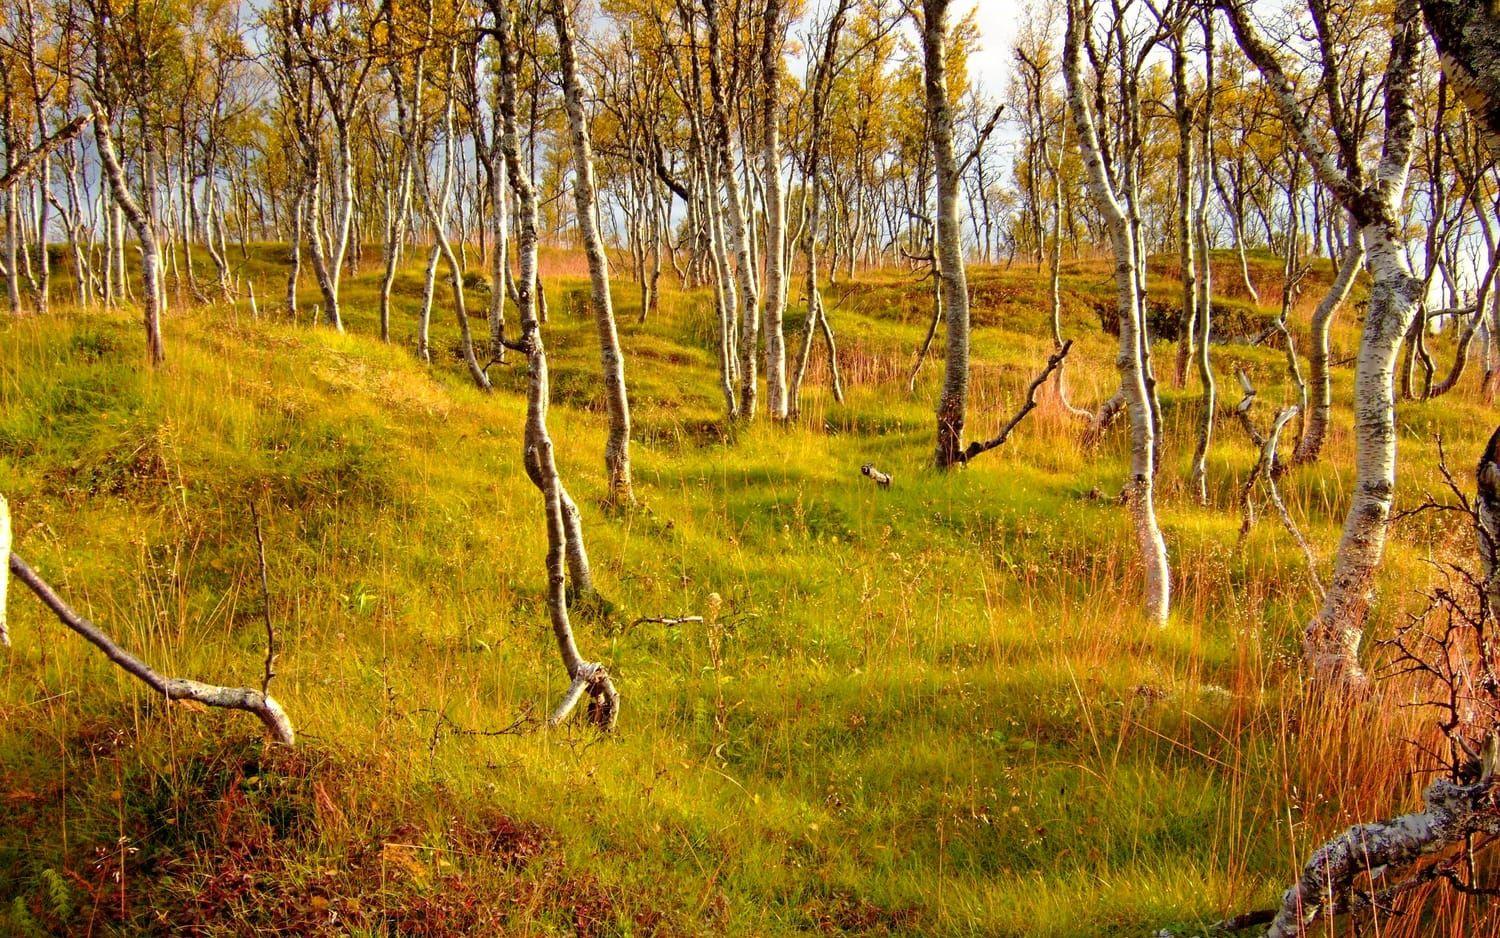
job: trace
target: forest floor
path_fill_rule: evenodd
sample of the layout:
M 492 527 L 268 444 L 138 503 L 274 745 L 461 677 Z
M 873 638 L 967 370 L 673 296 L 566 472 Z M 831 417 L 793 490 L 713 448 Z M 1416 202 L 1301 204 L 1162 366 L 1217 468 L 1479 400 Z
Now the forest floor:
M 836 405 L 817 348 L 801 420 L 793 427 L 724 425 L 708 292 L 670 292 L 646 324 L 628 283 L 616 290 L 635 424 L 636 511 L 605 510 L 598 353 L 577 264 L 549 257 L 555 437 L 563 477 L 579 502 L 604 604 L 575 620 L 584 654 L 607 661 L 624 700 L 618 734 L 602 739 L 581 723 L 547 732 L 534 724 L 566 686 L 545 617 L 541 499 L 522 471 L 520 366 L 494 366 L 497 394 L 475 392 L 452 352 L 457 325 L 440 288 L 432 367 L 411 354 L 421 272 L 415 261 L 398 279 L 393 343 L 375 338 L 376 250 L 347 285 L 347 334 L 306 322 L 317 296 L 309 275 L 300 324 L 274 314 L 281 251 L 261 245 L 245 259 L 264 309 L 176 304 L 166 319 L 167 367 L 150 371 L 135 314 L 59 309 L 45 316 L 0 317 L 0 490 L 11 499 L 17 553 L 124 645 L 170 674 L 258 687 L 266 645 L 251 503 L 261 506 L 280 655 L 272 687 L 302 734 L 295 750 L 268 748 L 248 715 L 166 706 L 55 621 L 19 583 L 10 590 L 12 649 L 0 652 L 0 931 L 9 934 L 879 934 L 1094 935 L 1193 934 L 1223 916 L 1272 905 L 1312 847 L 1347 824 L 1414 804 L 1426 778 L 1406 738 L 1420 733 L 1421 713 L 1373 703 L 1340 713 L 1308 713 L 1296 691 L 1298 637 L 1316 602 L 1302 555 L 1268 510 L 1240 546 L 1240 487 L 1256 455 L 1232 415 L 1240 363 L 1260 387 L 1259 425 L 1292 398 L 1281 350 L 1231 341 L 1213 347 L 1222 405 L 1209 464 L 1211 506 L 1199 508 L 1185 483 L 1200 409 L 1197 382 L 1175 387 L 1170 343 L 1157 344 L 1166 434 L 1159 503 L 1174 573 L 1174 613 L 1164 629 L 1145 625 L 1122 488 L 1126 443 L 1119 427 L 1092 449 L 1050 393 L 1006 445 L 946 475 L 930 469 L 942 333 L 913 395 L 905 381 L 930 310 L 929 285 L 906 271 L 869 274 L 828 294 L 850 393 Z M 1021 263 L 972 271 L 975 331 L 969 437 L 987 437 L 1012 413 L 1049 352 L 1045 275 Z M 1451 396 L 1400 406 L 1401 505 L 1437 490 L 1440 435 L 1463 479 L 1495 422 L 1472 372 Z M 1284 476 L 1281 489 L 1327 575 L 1353 476 L 1347 362 L 1334 374 L 1338 410 L 1325 459 Z M 1386 636 L 1472 541 L 1455 517 L 1428 513 L 1397 528 L 1371 624 Z M 1073 402 L 1092 407 L 1114 389 L 1114 349 L 1090 304 L 1112 292 L 1104 263 L 1067 264 L 1065 333 L 1079 340 L 1066 368 Z M 1458 896 L 1382 926 L 1381 934 L 1480 932 L 1483 913 Z M 1348 359 L 1356 315 L 1344 311 L 1334 356 Z M 1229 296 L 1224 309 L 1258 323 L 1271 314 Z M 1316 276 L 1293 317 L 1302 347 Z M 1262 295 L 1276 297 L 1275 266 L 1257 261 Z M 883 490 L 858 474 L 867 462 L 895 477 Z M 801 298 L 794 295 L 788 333 L 800 344 Z M 636 620 L 691 615 L 705 620 L 672 626 Z M 1235 281 L 1226 257 L 1215 282 Z

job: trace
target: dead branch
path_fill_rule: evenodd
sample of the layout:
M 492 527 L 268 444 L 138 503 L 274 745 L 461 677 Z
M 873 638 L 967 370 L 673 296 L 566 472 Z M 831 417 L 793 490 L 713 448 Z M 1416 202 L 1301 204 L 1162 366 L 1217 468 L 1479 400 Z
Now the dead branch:
M 980 155 L 985 144 L 995 128 L 1004 110 L 1004 103 L 997 106 L 985 125 L 977 136 L 973 147 L 960 166 L 958 171 L 960 175 L 966 172 L 970 166 Z
M 1302 551 L 1306 562 L 1308 575 L 1315 592 L 1321 601 L 1326 593 L 1317 574 L 1317 561 L 1308 543 L 1291 517 L 1280 495 L 1276 482 L 1276 448 L 1284 426 L 1300 411 L 1296 404 L 1287 407 L 1278 415 L 1265 439 L 1260 460 L 1261 473 L 1271 504 L 1276 510 L 1283 525 Z
M 985 442 L 971 442 L 967 448 L 959 454 L 959 463 L 966 463 L 978 455 L 1003 445 L 1011 433 L 1020 423 L 1037 405 L 1037 392 L 1051 374 L 1062 365 L 1072 346 L 1072 339 L 1065 341 L 1048 360 L 1044 369 L 1029 385 L 1025 401 L 1021 407 L 1001 429 L 995 437 Z
M 279 703 L 269 695 L 253 689 L 218 686 L 180 678 L 163 677 L 135 656 L 124 650 L 99 628 L 76 612 L 38 575 L 16 553 L 9 555 L 9 571 L 32 590 L 43 603 L 50 608 L 61 622 L 99 649 L 112 661 L 169 700 L 187 700 L 211 707 L 240 710 L 254 714 L 261 720 L 270 736 L 278 743 L 293 745 L 295 740 L 293 724 Z
M 1500 788 L 1491 770 L 1474 783 L 1462 785 L 1441 778 L 1431 783 L 1423 794 L 1424 809 L 1383 821 L 1355 825 L 1314 852 L 1297 883 L 1284 894 L 1281 907 L 1266 933 L 1267 938 L 1291 938 L 1304 933 L 1304 927 L 1322 916 L 1382 907 L 1392 896 L 1409 888 L 1409 879 L 1402 878 L 1420 861 L 1456 847 L 1466 838 L 1477 834 L 1500 835 L 1500 813 L 1494 805 Z M 1392 883 L 1383 890 L 1360 891 L 1354 887 L 1354 881 L 1368 870 L 1373 881 Z
M 469 728 L 459 724 L 442 711 L 429 708 L 418 708 L 412 715 L 432 713 L 435 717 L 433 729 L 429 737 L 429 754 L 434 753 L 445 735 L 479 738 L 493 738 L 510 735 L 522 735 L 530 730 L 536 720 L 528 707 L 517 719 L 506 725 L 496 729 Z

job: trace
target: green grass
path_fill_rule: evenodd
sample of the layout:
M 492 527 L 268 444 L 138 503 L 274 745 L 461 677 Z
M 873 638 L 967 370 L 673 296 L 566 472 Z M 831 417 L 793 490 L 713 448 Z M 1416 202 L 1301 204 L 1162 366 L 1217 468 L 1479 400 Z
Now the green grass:
M 375 340 L 376 253 L 346 288 L 347 335 L 269 315 L 281 290 L 276 246 L 255 246 L 243 263 L 269 316 L 254 322 L 246 307 L 174 308 L 165 322 L 169 365 L 150 372 L 132 312 L 58 311 L 0 322 L 0 483 L 16 518 L 16 549 L 87 615 L 165 672 L 233 684 L 257 683 L 264 646 L 250 501 L 263 505 L 281 672 L 272 686 L 302 733 L 294 753 L 265 748 L 248 716 L 165 707 L 13 589 L 13 647 L 0 661 L 0 930 L 61 934 L 146 932 L 392 934 L 743 934 L 836 933 L 1130 935 L 1193 927 L 1273 901 L 1309 847 L 1361 813 L 1410 802 L 1406 751 L 1363 743 L 1416 717 L 1353 719 L 1314 746 L 1296 727 L 1295 650 L 1313 603 L 1298 551 L 1269 516 L 1237 550 L 1239 487 L 1254 455 L 1226 414 L 1210 456 L 1212 508 L 1194 506 L 1185 483 L 1199 392 L 1170 386 L 1171 347 L 1158 347 L 1167 441 L 1161 508 L 1176 579 L 1176 614 L 1164 630 L 1143 625 L 1125 512 L 1113 500 L 1125 472 L 1121 435 L 1089 451 L 1051 400 L 1004 447 L 949 475 L 929 469 L 938 362 L 929 361 L 913 397 L 904 380 L 930 308 L 924 285 L 891 271 L 830 291 L 851 394 L 835 405 L 815 364 L 802 423 L 788 428 L 722 426 L 707 292 L 668 292 L 657 317 L 637 325 L 634 289 L 616 287 L 636 426 L 635 472 L 642 509 L 622 514 L 603 510 L 603 412 L 592 324 L 560 300 L 572 282 L 550 280 L 555 439 L 563 475 L 582 508 L 599 586 L 614 608 L 577 621 L 582 648 L 609 663 L 625 705 L 618 736 L 602 740 L 583 726 L 478 736 L 542 714 L 566 686 L 546 624 L 540 498 L 521 470 L 522 373 L 497 365 L 495 395 L 475 392 L 450 352 L 457 330 L 440 291 L 431 368 L 410 353 L 419 268 L 402 271 L 392 346 Z M 1019 266 L 974 271 L 976 339 L 969 435 L 986 436 L 1006 418 L 1047 351 L 1045 279 Z M 1400 409 L 1403 502 L 1434 485 L 1438 433 L 1466 466 L 1493 419 L 1469 385 L 1450 397 Z M 1338 372 L 1339 417 L 1326 459 L 1285 479 L 1285 496 L 1325 564 L 1330 560 L 1351 479 L 1347 370 Z M 1080 339 L 1067 373 L 1075 402 L 1093 404 L 1112 390 L 1113 349 L 1088 304 L 1109 291 L 1102 265 L 1070 262 L 1065 330 Z M 1426 561 L 1468 550 L 1467 534 L 1437 516 L 1408 523 L 1393 543 L 1374 622 L 1388 630 L 1433 575 Z M 1269 402 L 1288 399 L 1279 350 L 1215 347 L 1222 396 L 1234 402 L 1230 365 L 1243 362 Z M 857 474 L 867 461 L 896 477 L 881 491 Z M 634 620 L 689 613 L 712 621 L 668 627 Z M 1347 312 L 1336 338 L 1343 355 L 1354 341 Z M 793 296 L 794 349 L 803 311 Z

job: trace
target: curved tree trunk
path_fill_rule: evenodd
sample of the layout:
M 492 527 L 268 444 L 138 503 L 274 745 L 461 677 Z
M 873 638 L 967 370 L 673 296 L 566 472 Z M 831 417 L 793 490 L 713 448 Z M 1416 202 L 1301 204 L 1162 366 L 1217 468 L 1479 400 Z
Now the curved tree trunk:
M 153 225 L 129 189 L 124 172 L 117 155 L 112 127 L 104 108 L 96 100 L 91 100 L 90 105 L 94 118 L 94 131 L 100 157 L 116 203 L 129 220 L 137 235 L 140 247 L 143 290 L 143 317 L 147 343 L 148 360 L 153 366 L 162 364 L 166 360 L 160 326 L 161 295 L 159 249 Z
M 1348 241 L 1334 279 L 1317 306 L 1310 322 L 1311 347 L 1308 354 L 1309 370 L 1309 404 L 1305 425 L 1291 460 L 1293 465 L 1316 461 L 1326 440 L 1332 405 L 1330 369 L 1330 331 L 1333 318 L 1347 298 L 1359 271 L 1363 267 L 1365 254 L 1362 234 L 1351 219 L 1348 224 Z
M 542 338 L 536 299 L 537 265 L 536 197 L 529 174 L 521 160 L 516 127 L 516 78 L 518 62 L 512 36 L 514 26 L 506 0 L 489 0 L 496 22 L 501 55 L 499 109 L 503 125 L 501 144 L 511 186 L 517 198 L 518 252 L 517 303 L 521 334 L 517 347 L 528 359 L 528 384 L 523 459 L 528 475 L 542 494 L 548 539 L 546 599 L 553 632 L 571 687 L 548 721 L 554 725 L 562 722 L 586 692 L 592 699 L 590 714 L 595 724 L 606 731 L 613 728 L 618 716 L 619 697 L 604 666 L 583 660 L 573 635 L 568 606 L 568 582 L 570 545 L 569 500 L 556 467 L 547 422 L 550 394 L 548 364 Z M 574 582 L 575 591 L 585 585 Z

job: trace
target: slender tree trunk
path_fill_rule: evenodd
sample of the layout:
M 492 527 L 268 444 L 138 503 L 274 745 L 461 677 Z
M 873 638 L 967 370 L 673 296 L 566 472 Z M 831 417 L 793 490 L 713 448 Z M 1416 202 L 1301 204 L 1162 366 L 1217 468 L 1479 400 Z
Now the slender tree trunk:
M 165 354 L 160 325 L 161 296 L 158 241 L 152 224 L 130 191 L 117 155 L 112 128 L 106 110 L 96 101 L 91 101 L 97 148 L 116 203 L 129 220 L 137 235 L 140 247 L 143 290 L 143 318 L 146 335 L 148 359 L 153 366 L 164 364 Z
M 760 309 L 756 293 L 750 238 L 738 178 L 735 172 L 730 136 L 730 119 L 724 82 L 719 0 L 702 0 L 708 26 L 710 89 L 714 151 L 718 162 L 719 182 L 724 189 L 723 226 L 727 248 L 734 256 L 738 285 L 739 319 L 738 370 L 740 397 L 737 416 L 744 421 L 754 420 L 757 403 L 757 383 Z
M 1176 220 L 1182 290 L 1182 297 L 1175 376 L 1177 387 L 1185 387 L 1189 362 L 1194 358 L 1199 322 L 1195 241 L 1194 208 L 1193 112 L 1189 98 L 1186 63 L 1187 55 L 1184 24 L 1178 22 L 1174 33 L 1172 51 L 1172 77 L 1175 109 L 1174 113 L 1178 135 Z M 1201 491 L 1196 475 L 1197 467 L 1195 462 L 1195 486 Z
M 947 48 L 949 0 L 924 0 L 923 41 L 925 97 L 937 183 L 937 255 L 940 259 L 947 342 L 944 382 L 937 410 L 936 465 L 943 469 L 961 461 L 969 375 L 969 306 L 958 210 L 960 172 L 953 145 L 953 120 L 947 85 Z
M 1356 461 L 1354 490 L 1335 562 L 1335 571 L 1321 608 L 1304 632 L 1304 656 L 1314 673 L 1336 687 L 1359 689 L 1368 682 L 1357 658 L 1389 524 L 1396 472 L 1395 370 L 1402 341 L 1418 309 L 1424 284 L 1411 273 L 1403 248 L 1401 205 L 1409 167 L 1415 126 L 1412 96 L 1419 53 L 1420 16 L 1416 0 L 1398 0 L 1392 15 L 1390 52 L 1384 78 L 1384 135 L 1379 162 L 1368 185 L 1351 176 L 1353 158 L 1346 156 L 1341 171 L 1308 126 L 1305 114 L 1274 53 L 1256 31 L 1239 0 L 1217 0 L 1229 16 L 1239 44 L 1266 79 L 1285 123 L 1317 174 L 1361 226 L 1374 280 L 1355 369 L 1354 394 Z
M 1315 672 L 1360 685 L 1366 680 L 1357 659 L 1377 570 L 1382 557 L 1394 495 L 1397 452 L 1394 385 L 1395 369 L 1402 342 L 1419 302 L 1421 282 L 1410 274 L 1395 231 L 1379 223 L 1366 226 L 1363 232 L 1374 276 L 1354 377 L 1355 486 L 1329 588 L 1321 610 L 1307 629 L 1304 645 Z
M 574 544 L 581 548 L 579 533 L 569 528 L 570 501 L 558 474 L 547 424 L 550 393 L 548 365 L 536 304 L 537 258 L 536 205 L 531 179 L 520 158 L 515 111 L 517 60 L 511 37 L 513 25 L 504 0 L 489 0 L 495 16 L 501 55 L 499 111 L 503 122 L 502 147 L 510 181 L 517 198 L 519 273 L 516 286 L 521 335 L 518 346 L 528 358 L 528 387 L 523 459 L 529 476 L 543 496 L 548 542 L 546 566 L 548 579 L 547 604 L 556 643 L 572 687 L 549 722 L 560 723 L 584 691 L 592 697 L 591 718 L 604 730 L 612 729 L 618 716 L 618 696 L 604 667 L 584 660 L 578 650 L 569 617 L 568 583 Z M 574 591 L 590 591 L 593 584 L 573 578 Z
M 766 0 L 764 11 L 764 32 L 761 60 L 763 138 L 762 143 L 762 173 L 765 179 L 766 221 L 767 232 L 765 302 L 767 407 L 772 420 L 781 421 L 787 418 L 786 355 L 783 322 L 786 294 L 784 267 L 786 248 L 785 199 L 781 175 L 779 133 L 780 107 L 779 100 L 784 0 Z
M 1213 57 L 1215 53 L 1212 28 L 1213 14 L 1210 10 L 1202 16 L 1205 51 L 1205 88 L 1201 118 L 1201 150 L 1200 177 L 1196 197 L 1193 234 L 1196 240 L 1196 254 L 1201 263 L 1201 270 L 1196 283 L 1197 368 L 1202 389 L 1203 401 L 1191 477 L 1200 505 L 1208 505 L 1207 456 L 1213 435 L 1216 404 L 1216 383 L 1210 357 L 1212 318 L 1212 272 L 1209 247 L 1208 193 L 1210 185 L 1211 168 L 1215 158 L 1212 133 L 1212 117 L 1214 93 Z
M 1117 290 L 1121 324 L 1119 367 L 1123 397 L 1131 424 L 1130 479 L 1125 488 L 1144 572 L 1146 618 L 1159 625 L 1166 622 L 1170 605 L 1170 576 L 1165 545 L 1154 509 L 1155 433 L 1139 336 L 1143 318 L 1136 243 L 1130 219 L 1117 197 L 1104 164 L 1093 116 L 1085 97 L 1080 61 L 1081 33 L 1088 25 L 1079 22 L 1079 0 L 1068 0 L 1064 66 L 1069 102 L 1090 191 L 1107 224 L 1115 256 Z
M 608 263 L 598 220 L 592 150 L 579 81 L 571 26 L 565 0 L 552 0 L 551 9 L 559 44 L 559 53 L 573 154 L 575 206 L 590 273 L 592 306 L 600 345 L 600 356 L 609 426 L 605 457 L 610 497 L 615 502 L 628 505 L 634 501 L 630 461 L 630 411 L 624 373 L 624 360 L 613 310 Z
M 1363 266 L 1365 254 L 1362 235 L 1355 222 L 1349 218 L 1347 243 L 1334 278 L 1315 310 L 1310 323 L 1311 346 L 1308 354 L 1309 370 L 1309 405 L 1304 429 L 1292 456 L 1292 465 L 1317 461 L 1326 440 L 1332 406 L 1330 367 L 1330 331 L 1333 318 L 1349 295 L 1358 273 Z

